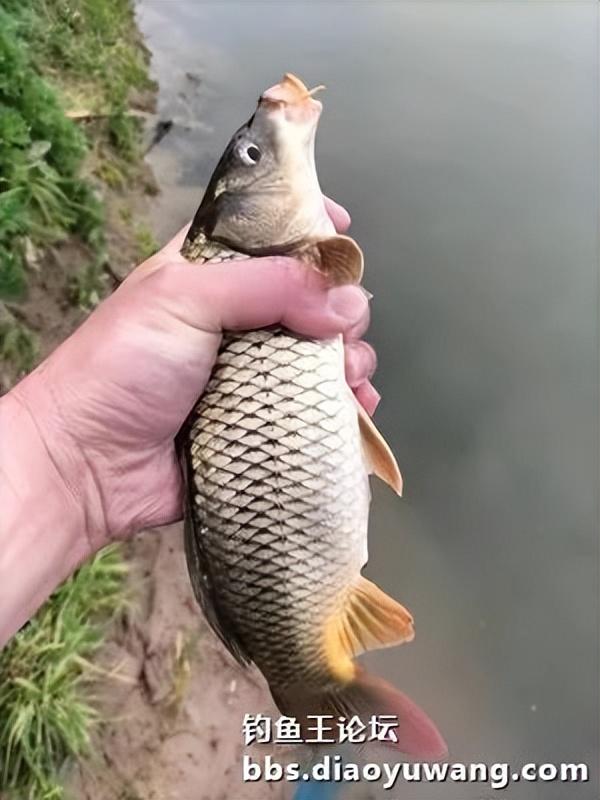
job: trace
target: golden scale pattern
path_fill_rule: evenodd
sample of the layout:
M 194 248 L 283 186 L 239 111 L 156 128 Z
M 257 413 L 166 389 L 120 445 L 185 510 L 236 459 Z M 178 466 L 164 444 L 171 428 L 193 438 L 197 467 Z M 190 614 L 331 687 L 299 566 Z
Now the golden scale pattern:
M 225 334 L 215 369 L 204 393 L 194 411 L 187 444 L 193 525 L 186 529 L 188 564 L 198 600 L 213 606 L 215 628 L 240 660 L 254 661 L 275 689 L 297 681 L 321 686 L 327 670 L 322 657 L 323 626 L 328 615 L 338 610 L 345 589 L 363 564 L 366 520 L 356 519 L 357 502 L 368 506 L 369 488 L 362 460 L 355 403 L 343 379 L 341 342 L 304 340 L 279 327 L 240 334 Z M 210 575 L 211 598 L 207 598 L 207 571 Z

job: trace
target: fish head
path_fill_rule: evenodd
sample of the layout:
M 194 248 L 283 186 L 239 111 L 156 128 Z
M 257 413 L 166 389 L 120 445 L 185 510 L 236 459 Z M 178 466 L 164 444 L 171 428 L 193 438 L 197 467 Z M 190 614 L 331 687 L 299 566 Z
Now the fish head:
M 332 235 L 334 229 L 325 209 L 315 165 L 315 137 L 323 105 L 312 96 L 320 87 L 311 91 L 295 76 L 287 74 L 279 83 L 263 92 L 253 115 L 232 137 L 212 176 L 189 233 L 188 240 L 192 240 L 200 233 L 233 249 L 253 255 L 290 252 L 302 244 Z

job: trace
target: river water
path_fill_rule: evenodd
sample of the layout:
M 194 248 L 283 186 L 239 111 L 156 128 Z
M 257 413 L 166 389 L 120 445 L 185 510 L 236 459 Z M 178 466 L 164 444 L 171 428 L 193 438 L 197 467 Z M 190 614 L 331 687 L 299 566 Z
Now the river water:
M 413 800 L 504 798 L 508 800 L 597 800 L 599 739 L 598 586 L 598 130 L 598 6 L 590 2 L 485 2 L 207 3 L 190 0 L 141 0 L 138 13 L 160 84 L 160 115 L 175 120 L 173 130 L 148 156 L 164 190 L 156 205 L 156 233 L 163 240 L 193 215 L 208 177 L 232 132 L 251 114 L 257 95 L 289 69 L 311 84 L 327 83 L 316 158 L 323 189 L 346 205 L 354 216 L 352 232 L 366 253 L 366 285 L 374 295 L 369 339 L 380 354 L 376 383 L 384 398 L 375 418 L 396 453 L 405 479 L 405 496 L 401 501 L 384 487 L 374 487 L 368 575 L 413 610 L 418 630 L 414 644 L 368 657 L 370 666 L 397 684 L 427 709 L 449 740 L 452 761 L 589 763 L 592 780 L 578 785 L 516 782 L 502 792 L 473 784 L 404 786 L 384 796 Z

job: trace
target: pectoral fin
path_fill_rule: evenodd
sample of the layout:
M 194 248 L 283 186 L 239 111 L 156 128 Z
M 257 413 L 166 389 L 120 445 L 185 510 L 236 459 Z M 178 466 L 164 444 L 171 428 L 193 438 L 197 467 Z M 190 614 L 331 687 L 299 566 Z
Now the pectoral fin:
M 389 485 L 398 495 L 402 495 L 403 480 L 397 462 L 389 446 L 365 410 L 357 403 L 360 433 L 364 453 L 372 472 Z
M 352 238 L 342 235 L 336 235 L 316 243 L 316 247 L 319 256 L 320 270 L 328 279 L 332 285 L 338 285 L 350 283 L 360 283 L 363 271 L 363 253 L 359 246 Z
M 413 618 L 409 611 L 366 578 L 361 576 L 351 591 L 342 609 L 328 622 L 325 632 L 325 655 L 332 674 L 341 681 L 348 681 L 354 678 L 356 671 L 353 658 L 361 652 L 391 646 L 412 640 L 414 636 Z

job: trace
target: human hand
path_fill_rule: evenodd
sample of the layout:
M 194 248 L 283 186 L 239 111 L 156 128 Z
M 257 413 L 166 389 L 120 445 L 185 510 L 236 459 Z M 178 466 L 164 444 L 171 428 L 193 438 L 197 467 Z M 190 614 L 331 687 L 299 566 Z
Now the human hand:
M 181 517 L 182 503 L 181 477 L 173 440 L 204 388 L 217 355 L 223 330 L 255 329 L 279 323 L 300 334 L 320 338 L 344 335 L 347 379 L 365 408 L 372 413 L 379 397 L 368 381 L 376 363 L 372 349 L 359 339 L 368 325 L 368 303 L 361 289 L 350 285 L 327 290 L 320 276 L 294 259 L 277 257 L 261 258 L 193 267 L 179 253 L 185 234 L 184 230 L 162 250 L 136 269 L 44 363 L 12 391 L 34 419 L 45 447 L 61 477 L 70 503 L 84 508 L 86 533 L 93 551 L 113 538 L 123 538 L 142 528 L 165 524 Z M 326 206 L 338 232 L 349 226 L 348 213 L 327 199 Z

